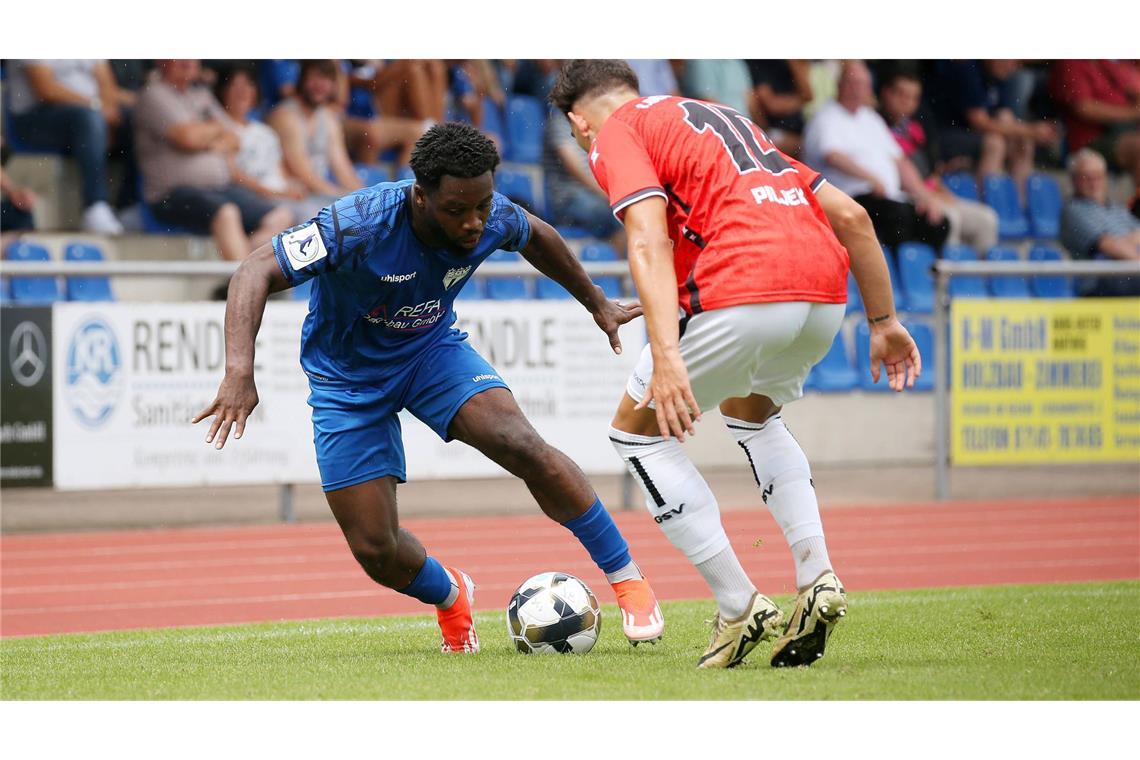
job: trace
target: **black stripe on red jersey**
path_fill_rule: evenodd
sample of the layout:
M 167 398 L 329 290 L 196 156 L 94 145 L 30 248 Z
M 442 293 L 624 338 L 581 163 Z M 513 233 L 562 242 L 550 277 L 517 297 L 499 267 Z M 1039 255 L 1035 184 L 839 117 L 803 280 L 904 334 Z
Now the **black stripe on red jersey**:
M 634 192 L 622 198 L 611 206 L 614 215 L 620 222 L 619 212 L 630 205 L 646 198 L 654 196 L 659 196 L 663 198 L 668 202 L 669 198 L 661 187 L 657 186 L 651 186 Z
M 693 243 L 699 248 L 703 250 L 707 245 L 707 243 L 700 234 L 684 225 L 681 230 L 683 236 L 688 240 Z
M 685 286 L 689 291 L 689 302 L 691 314 L 696 314 L 702 312 L 702 307 L 700 302 L 699 289 L 695 281 L 695 274 L 696 262 L 694 262 L 693 268 L 690 272 L 688 277 L 685 282 Z
M 691 206 L 680 198 L 674 191 L 671 184 L 666 184 L 664 188 L 670 199 L 671 199 L 687 214 L 691 213 Z
M 813 192 L 818 192 L 818 189 L 826 182 L 826 178 L 822 175 L 820 175 L 811 183 L 810 188 Z

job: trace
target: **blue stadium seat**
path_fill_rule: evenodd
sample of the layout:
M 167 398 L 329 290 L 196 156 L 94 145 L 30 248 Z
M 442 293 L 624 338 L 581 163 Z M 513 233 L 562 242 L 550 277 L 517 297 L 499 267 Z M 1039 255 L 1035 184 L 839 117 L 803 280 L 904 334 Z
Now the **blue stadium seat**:
M 492 277 L 487 279 L 486 298 L 500 300 L 525 299 L 530 297 L 527 281 L 521 276 L 509 278 Z M 520 262 L 520 255 L 516 252 L 497 250 L 488 257 L 486 261 L 495 262 Z
M 1027 179 L 1027 209 L 1032 233 L 1036 238 L 1053 239 L 1058 237 L 1063 202 L 1059 185 L 1052 177 L 1042 174 L 1034 174 Z
M 1030 278 L 1030 284 L 1035 296 L 1041 298 L 1071 298 L 1075 296 L 1075 290 L 1072 278 L 1060 276 L 1038 276 Z M 1031 248 L 1029 252 L 1029 260 L 1042 262 L 1049 261 L 1061 261 L 1065 260 L 1059 251 L 1051 247 L 1038 245 Z
M 846 313 L 849 314 L 863 310 L 863 304 L 858 286 L 856 282 L 853 274 L 849 271 L 847 283 L 847 302 Z
M 615 262 L 620 260 L 615 249 L 607 243 L 596 242 L 584 246 L 580 254 L 580 259 L 584 262 Z M 607 298 L 613 299 L 622 298 L 621 277 L 612 275 L 596 276 L 592 278 L 595 283 L 601 287 Z
M 390 181 L 390 176 L 387 168 L 374 164 L 356 164 L 354 167 L 356 172 L 365 186 L 371 186 L 380 183 Z
M 574 297 L 559 284 L 553 280 L 544 276 L 540 276 L 536 282 L 536 295 L 538 299 L 551 300 L 566 300 L 571 299 Z
M 486 280 L 471 277 L 464 285 L 456 297 L 457 300 L 481 300 L 487 298 L 486 289 Z
M 65 278 L 67 301 L 115 301 L 109 278 L 105 276 L 73 276 Z M 94 245 L 83 243 L 73 243 L 66 246 L 64 252 L 64 258 L 68 261 L 91 261 L 100 262 L 106 260 L 102 250 Z
M 948 174 L 943 177 L 943 182 L 947 189 L 954 195 L 960 198 L 977 202 L 979 198 L 977 184 L 973 175 L 967 172 L 957 172 Z
M 505 154 L 507 146 L 507 134 L 503 112 L 489 97 L 483 97 L 483 118 L 482 131 L 498 140 L 500 147 L 500 154 Z
M 518 172 L 510 170 L 500 169 L 495 172 L 495 190 L 516 202 L 523 201 L 533 210 L 537 211 L 535 194 L 530 175 L 524 172 Z
M 1023 276 L 992 276 L 988 278 L 989 291 L 996 298 L 1030 298 L 1030 292 L 1027 278 Z M 992 262 L 1021 261 L 1017 251 L 1006 246 L 999 246 L 992 247 L 987 254 L 987 260 Z
M 984 197 L 986 204 L 995 210 L 999 217 L 999 237 L 1003 240 L 1012 240 L 1026 238 L 1030 233 L 1029 223 L 1021 203 L 1017 188 L 1012 178 L 1007 175 L 988 175 L 983 180 Z
M 508 97 L 506 121 L 507 144 L 505 154 L 507 160 L 524 163 L 538 163 L 542 160 L 543 141 L 546 113 L 546 109 L 540 100 L 531 96 L 513 95 Z
M 280 88 L 284 85 L 296 85 L 300 72 L 300 61 L 293 59 L 267 59 L 260 62 L 259 68 L 262 100 L 270 107 L 274 105 L 281 99 L 279 94 Z
M 902 288 L 894 254 L 889 247 L 885 245 L 881 245 L 888 270 L 891 282 L 896 311 L 905 311 L 908 307 L 905 294 Z
M 10 283 L 8 278 L 0 278 L 0 304 L 6 304 L 11 302 L 12 297 Z
M 952 298 L 986 298 L 989 294 L 986 287 L 984 278 L 980 276 L 970 275 L 968 276 L 956 276 L 950 279 L 949 286 L 949 293 Z M 943 249 L 943 259 L 950 261 L 979 261 L 977 254 L 969 245 L 946 245 Z
M 931 326 L 923 322 L 908 322 L 903 323 L 912 336 L 920 353 L 922 365 L 922 374 L 916 380 L 912 390 L 919 391 L 933 391 L 934 385 L 936 368 L 934 352 L 934 334 Z
M 870 335 L 869 328 L 865 321 L 861 321 L 856 325 L 855 336 L 855 364 L 857 372 L 858 387 L 864 390 L 884 392 L 891 391 L 884 371 L 880 366 L 880 378 L 877 384 L 873 381 L 870 369 L 870 357 L 869 353 L 870 341 Z
M 410 166 L 402 166 L 396 170 L 396 181 L 400 182 L 406 179 L 416 179 L 416 174 Z
M 849 391 L 857 387 L 858 381 L 857 375 L 846 350 L 846 342 L 842 330 L 837 333 L 830 349 L 821 361 L 814 367 L 809 375 L 810 384 L 813 389 L 825 392 Z
M 44 305 L 63 300 L 57 277 L 48 276 L 46 277 L 17 277 L 12 279 L 11 286 L 12 303 L 20 305 Z M 47 248 L 41 245 L 23 241 L 19 241 L 9 246 L 6 257 L 13 261 L 26 261 L 47 262 L 52 260 Z
M 560 227 L 555 228 L 561 237 L 567 240 L 587 238 L 592 237 L 592 233 L 588 230 L 582 228 L 570 226 Z
M 935 292 L 933 276 L 931 268 L 936 258 L 934 250 L 926 244 L 909 242 L 899 245 L 899 268 L 903 287 L 906 293 L 908 311 L 932 314 L 935 300 Z

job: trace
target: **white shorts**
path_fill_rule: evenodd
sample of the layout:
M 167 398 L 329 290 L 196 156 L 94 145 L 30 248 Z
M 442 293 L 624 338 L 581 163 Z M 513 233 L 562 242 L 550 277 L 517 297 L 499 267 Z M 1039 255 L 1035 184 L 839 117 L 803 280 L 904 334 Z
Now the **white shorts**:
M 802 397 L 804 382 L 809 372 L 828 352 L 845 316 L 846 305 L 802 302 L 780 302 L 741 305 L 699 313 L 689 318 L 679 344 L 694 396 L 702 412 L 716 407 L 726 399 L 757 394 L 766 396 L 779 406 Z M 644 397 L 653 369 L 651 348 L 646 345 L 627 383 L 627 393 L 638 403 Z

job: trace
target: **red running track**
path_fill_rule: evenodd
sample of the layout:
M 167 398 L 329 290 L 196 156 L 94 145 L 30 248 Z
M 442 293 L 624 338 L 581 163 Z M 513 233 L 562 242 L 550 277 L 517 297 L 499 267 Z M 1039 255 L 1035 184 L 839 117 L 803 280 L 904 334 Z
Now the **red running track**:
M 23 535 L 0 537 L 0 635 L 7 636 L 424 612 L 423 604 L 372 584 L 354 562 L 334 522 L 315 524 Z M 848 590 L 1140 579 L 1140 496 L 1075 500 L 969 502 L 835 509 L 823 513 L 831 557 Z M 581 576 L 606 603 L 614 599 L 602 576 L 569 533 L 540 515 L 409 520 L 404 525 L 418 535 L 433 555 L 468 572 L 478 584 L 476 609 L 503 609 L 517 584 L 534 573 L 556 569 Z M 792 564 L 786 545 L 766 509 L 725 511 L 724 524 L 750 577 L 768 595 L 793 591 Z M 706 585 L 642 510 L 614 515 L 661 600 L 709 598 Z

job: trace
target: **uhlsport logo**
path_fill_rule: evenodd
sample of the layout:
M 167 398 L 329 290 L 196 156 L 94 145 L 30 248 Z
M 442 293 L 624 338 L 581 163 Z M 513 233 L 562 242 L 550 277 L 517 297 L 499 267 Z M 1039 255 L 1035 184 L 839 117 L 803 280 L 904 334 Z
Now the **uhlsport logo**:
M 101 318 L 89 318 L 80 324 L 72 337 L 67 354 L 66 369 L 66 386 L 70 406 L 78 421 L 89 428 L 101 427 L 114 411 L 124 384 L 122 354 L 113 330 Z

